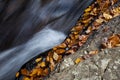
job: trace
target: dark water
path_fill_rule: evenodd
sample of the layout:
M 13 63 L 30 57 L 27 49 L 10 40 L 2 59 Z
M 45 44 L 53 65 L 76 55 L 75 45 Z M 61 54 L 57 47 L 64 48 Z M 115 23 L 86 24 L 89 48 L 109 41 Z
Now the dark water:
M 90 5 L 93 1 L 94 0 L 0 0 L 0 80 L 14 80 L 15 76 L 15 73 L 19 70 L 21 66 L 34 57 L 45 51 L 49 50 L 50 49 L 56 45 L 60 44 L 66 37 L 70 30 L 75 24 L 79 18 L 83 13 L 84 9 Z

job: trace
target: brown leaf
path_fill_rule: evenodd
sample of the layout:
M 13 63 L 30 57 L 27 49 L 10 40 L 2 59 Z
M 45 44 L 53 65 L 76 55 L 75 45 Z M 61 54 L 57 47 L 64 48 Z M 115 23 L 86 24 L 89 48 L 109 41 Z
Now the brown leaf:
M 84 20 L 83 19 L 82 23 L 86 24 L 90 22 L 92 19 L 92 17 L 89 18 Z
M 37 76 L 38 70 L 39 69 L 33 69 L 30 74 L 30 76 Z
M 72 49 L 71 49 L 67 51 L 66 50 L 66 54 L 74 54 L 76 52 Z
M 107 20 L 109 20 L 113 18 L 112 15 L 105 13 L 103 13 L 103 17 Z
M 88 35 L 81 35 L 80 34 L 79 39 L 82 43 L 85 43 L 88 38 Z
M 120 47 L 120 44 L 117 44 L 114 46 L 119 47 Z
M 120 43 L 120 39 L 119 36 L 114 34 L 114 35 L 108 38 L 109 44 L 110 42 L 112 47 L 113 46 L 114 48 L 115 45 Z
M 59 58 L 59 55 L 58 54 L 54 52 L 53 57 L 53 58 L 56 62 Z
M 44 77 L 45 76 L 49 74 L 49 69 L 47 67 L 43 72 Z
M 23 80 L 30 80 L 30 78 L 28 77 L 23 77 Z
M 98 50 L 93 50 L 95 51 L 90 51 L 89 54 L 92 55 L 98 54 Z
M 55 51 L 57 54 L 61 54 L 65 53 L 65 50 L 64 49 L 58 49 Z
M 27 69 L 21 69 L 21 74 L 24 75 L 29 75 L 29 73 Z
M 39 76 L 43 75 L 43 69 L 40 68 L 35 70 L 38 70 L 36 72 L 37 76 Z
M 68 46 L 64 43 L 63 43 L 59 45 L 58 48 L 66 48 Z
M 67 38 L 65 41 L 66 44 L 69 44 L 71 42 L 70 38 Z

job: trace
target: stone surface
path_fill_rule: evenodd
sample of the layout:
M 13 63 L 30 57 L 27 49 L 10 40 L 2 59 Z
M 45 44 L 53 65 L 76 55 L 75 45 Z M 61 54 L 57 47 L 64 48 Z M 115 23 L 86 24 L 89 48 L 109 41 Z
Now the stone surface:
M 115 34 L 120 33 L 120 16 L 115 18 L 109 22 L 102 25 L 101 26 L 99 30 L 97 31 L 92 35 L 91 36 L 84 46 L 82 47 L 74 54 L 64 57 L 64 59 L 60 64 L 60 65 L 54 73 L 49 76 L 50 77 L 45 80 L 120 80 L 120 47 L 114 47 L 116 48 L 102 50 L 96 55 L 82 62 L 77 65 L 76 65 L 73 63 L 75 59 L 81 56 L 86 54 L 90 51 L 95 50 L 100 50 L 101 44 L 104 38 L 106 38 L 113 34 Z M 105 32 L 103 31 L 107 26 L 108 30 Z

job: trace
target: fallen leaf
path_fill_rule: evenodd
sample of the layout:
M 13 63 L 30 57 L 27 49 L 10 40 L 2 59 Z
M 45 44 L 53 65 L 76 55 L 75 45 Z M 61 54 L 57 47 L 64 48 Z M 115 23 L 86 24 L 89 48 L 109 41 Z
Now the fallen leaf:
M 27 77 L 23 77 L 23 80 L 29 80 L 31 79 Z
M 59 58 L 59 55 L 58 54 L 54 52 L 53 57 L 53 58 L 56 62 Z
M 46 67 L 46 63 L 44 62 L 42 62 L 38 65 L 43 68 Z
M 107 20 L 109 20 L 113 18 L 112 15 L 105 13 L 103 13 L 103 17 Z
M 57 49 L 55 52 L 58 54 L 62 54 L 65 53 L 65 49 Z
M 98 54 L 98 50 L 93 50 L 95 51 L 90 51 L 89 54 L 92 55 Z
M 71 49 L 67 51 L 66 50 L 66 54 L 74 54 L 76 52 L 72 49 Z
M 85 13 L 86 13 L 92 10 L 92 7 L 90 5 L 86 10 L 85 8 Z
M 21 74 L 24 75 L 29 75 L 29 73 L 27 69 L 21 69 Z
M 84 60 L 82 58 L 78 58 L 75 60 L 75 64 L 77 64 L 81 62 L 82 61 Z
M 19 77 L 20 73 L 18 71 L 16 74 L 16 77 Z
M 39 62 L 43 59 L 42 58 L 38 58 L 34 61 L 38 63 Z
M 96 22 L 100 24 L 102 24 L 104 20 L 105 19 L 100 18 L 95 20 L 97 21 Z

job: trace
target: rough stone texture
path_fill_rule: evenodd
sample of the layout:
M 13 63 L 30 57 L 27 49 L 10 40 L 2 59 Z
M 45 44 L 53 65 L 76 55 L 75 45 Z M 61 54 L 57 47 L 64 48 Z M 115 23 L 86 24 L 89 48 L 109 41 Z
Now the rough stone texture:
M 57 67 L 56 71 L 53 73 L 51 73 L 50 77 L 45 80 L 120 80 L 120 47 L 118 47 L 111 49 L 106 49 L 99 52 L 100 53 L 82 62 L 77 65 L 74 64 L 74 60 L 82 55 L 84 55 L 88 53 L 90 51 L 95 50 L 99 50 L 100 48 L 100 46 L 104 38 L 106 38 L 113 34 L 120 33 L 120 16 L 115 18 L 109 22 L 102 25 L 101 26 L 99 30 L 94 33 L 94 35 L 91 35 L 91 36 L 84 46 L 79 49 L 76 53 L 68 56 L 65 56 L 62 62 L 61 62 L 59 67 Z M 107 26 L 108 30 L 108 31 L 105 32 L 103 31 Z

